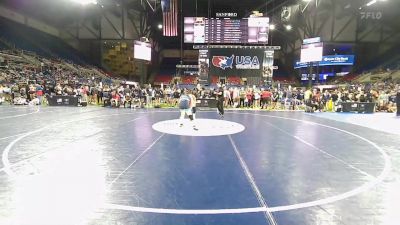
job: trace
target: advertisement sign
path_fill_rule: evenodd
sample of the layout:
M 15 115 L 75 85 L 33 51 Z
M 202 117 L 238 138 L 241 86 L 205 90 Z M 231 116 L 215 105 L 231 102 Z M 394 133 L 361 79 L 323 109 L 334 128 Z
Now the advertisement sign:
M 354 65 L 354 55 L 330 55 L 326 56 L 323 56 L 321 61 L 319 62 L 318 63 L 319 66 L 327 66 L 346 65 Z M 305 63 L 297 61 L 294 66 L 295 69 L 304 68 L 308 67 L 307 63 Z
M 303 44 L 309 44 L 321 42 L 321 38 L 319 37 L 314 37 L 316 38 L 311 38 L 305 39 L 303 40 Z
M 322 73 L 324 74 L 319 74 L 319 80 L 322 81 L 327 80 L 328 77 L 333 77 L 335 76 L 334 73 Z M 308 81 L 309 79 L 309 74 L 301 74 L 301 80 L 304 81 Z M 312 80 L 315 80 L 316 78 L 316 74 L 312 74 Z
M 274 59 L 274 51 L 266 51 L 264 52 L 263 69 L 263 77 L 268 77 L 272 78 L 273 74 L 274 66 L 273 67 Z
M 235 75 L 238 76 L 262 76 L 263 72 L 263 66 L 264 50 L 260 49 L 210 49 L 210 72 L 212 75 L 223 76 Z
M 229 12 L 217 12 L 216 15 L 216 17 L 226 17 L 224 18 L 229 17 L 237 17 L 238 15 L 237 13 Z
M 199 75 L 199 80 L 204 81 L 208 81 L 209 79 L 209 63 L 208 54 L 208 50 L 199 50 L 199 69 L 198 73 Z
M 384 14 L 380 11 L 369 11 L 365 12 L 360 12 L 361 20 L 378 20 L 382 19 L 383 15 Z
M 78 97 L 70 96 L 50 96 L 47 98 L 49 105 L 50 106 L 78 106 Z

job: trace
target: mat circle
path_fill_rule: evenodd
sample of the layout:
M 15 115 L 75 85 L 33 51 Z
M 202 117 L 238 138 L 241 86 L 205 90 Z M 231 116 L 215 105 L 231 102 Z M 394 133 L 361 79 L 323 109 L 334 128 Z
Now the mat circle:
M 183 120 L 176 119 L 174 120 L 169 120 L 163 121 L 153 124 L 152 128 L 157 131 L 164 133 L 176 135 L 187 136 L 216 136 L 229 135 L 239 133 L 245 130 L 244 126 L 238 123 L 224 120 L 210 119 L 197 119 L 193 121 L 187 120 L 189 119 Z

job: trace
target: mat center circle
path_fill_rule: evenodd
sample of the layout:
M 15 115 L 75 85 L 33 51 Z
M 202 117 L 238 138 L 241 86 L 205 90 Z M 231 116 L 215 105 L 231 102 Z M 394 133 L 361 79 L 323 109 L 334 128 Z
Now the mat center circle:
M 157 131 L 164 133 L 176 135 L 189 136 L 215 136 L 228 135 L 237 133 L 241 132 L 246 129 L 243 125 L 238 123 L 224 120 L 208 119 L 196 119 L 192 121 L 188 119 L 182 120 L 177 119 L 173 120 L 169 120 L 163 121 L 153 124 L 152 128 Z

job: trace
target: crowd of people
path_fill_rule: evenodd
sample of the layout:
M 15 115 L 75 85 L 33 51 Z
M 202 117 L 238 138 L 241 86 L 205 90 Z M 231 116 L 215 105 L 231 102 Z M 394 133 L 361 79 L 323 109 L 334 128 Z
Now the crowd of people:
M 71 62 L 59 59 L 55 60 L 50 60 L 39 57 L 35 57 L 36 65 L 18 54 L 19 52 L 2 51 L 0 56 L 3 62 L 0 66 L 0 103 L 5 102 L 17 105 L 27 105 L 25 104 L 37 105 L 46 104 L 46 96 L 53 95 L 59 95 L 82 96 L 88 91 L 90 86 L 97 86 L 103 84 L 108 84 L 113 82 L 106 74 L 97 68 L 92 66 L 86 66 L 76 65 Z
M 323 89 L 316 87 L 307 89 L 303 87 L 284 87 L 279 89 L 267 87 L 227 87 L 220 85 L 213 88 L 206 88 L 198 86 L 189 91 L 198 99 L 206 99 L 213 98 L 218 99 L 220 113 L 225 108 L 257 109 L 278 110 L 282 109 L 291 110 L 302 110 L 309 106 L 313 108 L 313 111 L 339 111 L 342 102 L 349 102 L 372 103 L 376 103 L 376 111 L 385 112 L 396 112 L 396 101 L 400 88 L 398 84 L 377 84 L 373 85 L 352 85 L 340 87 L 334 86 Z M 47 103 L 44 96 L 61 95 L 76 96 L 88 104 L 117 107 L 177 107 L 178 101 L 185 89 L 179 87 L 179 85 L 160 87 L 152 87 L 151 85 L 141 86 L 137 84 L 133 85 L 115 84 L 104 84 L 101 80 L 93 79 L 88 80 L 86 84 L 74 84 L 60 81 L 54 84 L 36 82 L 20 84 L 16 83 L 9 85 L 0 84 L 0 98 L 13 104 L 26 104 L 33 103 L 38 105 Z M 66 76 L 76 81 L 76 76 L 70 74 Z M 61 76 L 61 72 L 55 72 L 56 76 Z
M 298 87 L 293 87 L 289 85 L 261 86 L 227 86 L 218 84 L 207 87 L 198 86 L 185 87 L 181 85 L 169 84 L 156 87 L 149 85 L 141 86 L 137 83 L 126 84 L 120 80 L 112 80 L 104 74 L 92 72 L 82 72 L 78 69 L 72 69 L 59 62 L 43 65 L 36 69 L 26 65 L 9 64 L 0 68 L 0 104 L 6 102 L 10 104 L 21 105 L 27 104 L 36 105 L 48 104 L 46 96 L 73 96 L 78 97 L 80 101 L 88 104 L 117 107 L 177 107 L 179 99 L 184 91 L 189 87 L 191 93 L 198 99 L 207 99 L 212 98 L 217 99 L 217 106 L 222 116 L 224 108 L 236 108 L 278 110 L 282 109 L 289 110 L 303 110 L 308 107 L 315 111 L 340 111 L 340 106 L 342 102 L 376 103 L 376 111 L 387 112 L 393 112 L 398 111 L 396 107 L 400 88 L 398 83 L 388 82 L 379 82 L 372 84 L 351 84 L 323 86 L 316 86 L 312 88 Z

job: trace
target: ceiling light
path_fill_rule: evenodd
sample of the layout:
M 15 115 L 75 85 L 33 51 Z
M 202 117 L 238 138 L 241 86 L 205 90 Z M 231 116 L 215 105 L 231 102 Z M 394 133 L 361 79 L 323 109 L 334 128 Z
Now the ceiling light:
M 93 4 L 97 4 L 97 0 L 70 0 L 73 2 L 83 5 Z
M 370 6 L 376 3 L 377 1 L 378 0 L 373 0 L 369 2 L 368 1 L 367 6 Z
M 276 26 L 274 24 L 270 24 L 269 27 L 270 30 L 275 30 Z

